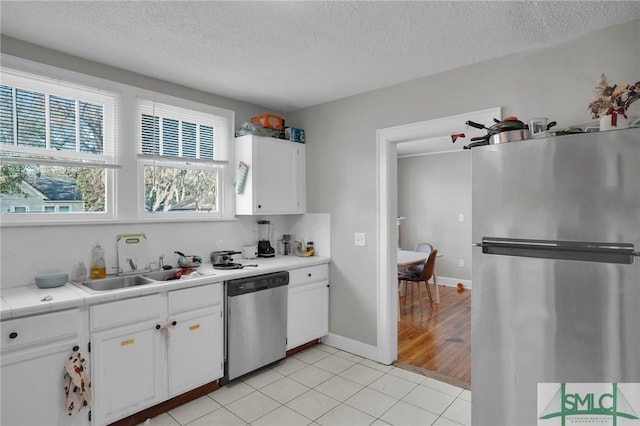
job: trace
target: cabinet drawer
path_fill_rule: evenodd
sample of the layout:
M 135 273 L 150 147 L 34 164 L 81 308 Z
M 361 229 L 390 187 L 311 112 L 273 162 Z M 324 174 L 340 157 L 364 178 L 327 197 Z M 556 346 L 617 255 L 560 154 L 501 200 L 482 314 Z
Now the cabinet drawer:
M 217 305 L 221 303 L 222 299 L 222 283 L 218 283 L 180 290 L 172 291 L 168 293 L 168 309 L 170 314 L 194 309 L 209 306 Z
M 90 325 L 92 330 L 123 324 L 130 324 L 134 322 L 145 320 L 150 320 L 160 318 L 162 312 L 164 312 L 163 299 L 160 294 L 151 295 L 93 306 L 90 311 Z
M 27 345 L 41 342 L 54 340 L 66 337 L 73 337 L 79 335 L 82 322 L 81 315 L 78 309 L 69 310 L 5 321 L 0 323 L 2 352 Z
M 289 285 L 294 287 L 299 285 L 303 285 L 315 282 L 328 280 L 328 266 L 329 265 L 325 264 L 296 269 L 289 271 Z

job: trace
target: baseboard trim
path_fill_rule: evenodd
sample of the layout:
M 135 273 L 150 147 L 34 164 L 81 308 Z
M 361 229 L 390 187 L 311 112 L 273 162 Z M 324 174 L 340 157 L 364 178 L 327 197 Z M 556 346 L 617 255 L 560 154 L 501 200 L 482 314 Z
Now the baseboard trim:
M 148 419 L 155 417 L 163 413 L 206 395 L 220 388 L 217 380 L 191 390 L 185 393 L 170 399 L 114 422 L 109 425 L 112 426 L 133 426 L 138 425 L 144 422 Z
M 332 346 L 336 348 L 377 362 L 381 362 L 378 358 L 378 347 L 336 334 L 330 333 L 328 335 L 321 339 L 322 343 Z
M 455 278 L 448 277 L 438 276 L 438 284 L 451 287 L 457 287 L 458 282 L 463 284 L 465 288 L 470 289 L 472 288 L 472 281 L 470 280 Z

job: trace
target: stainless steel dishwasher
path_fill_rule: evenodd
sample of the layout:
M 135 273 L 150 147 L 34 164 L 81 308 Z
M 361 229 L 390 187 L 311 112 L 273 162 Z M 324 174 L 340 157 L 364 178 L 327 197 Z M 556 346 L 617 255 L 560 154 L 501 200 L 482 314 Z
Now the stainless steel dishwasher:
M 225 286 L 226 303 L 225 316 L 225 336 L 226 340 L 225 361 L 225 375 L 219 384 L 223 385 L 236 378 L 262 367 L 282 359 L 286 356 L 287 308 L 289 273 L 285 271 L 226 281 Z

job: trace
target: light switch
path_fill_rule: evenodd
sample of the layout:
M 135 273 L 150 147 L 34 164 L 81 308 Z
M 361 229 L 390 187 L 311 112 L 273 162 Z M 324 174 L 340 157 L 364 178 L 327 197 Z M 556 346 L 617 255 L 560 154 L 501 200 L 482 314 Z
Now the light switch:
M 459 222 L 464 222 L 464 214 L 459 214 L 458 217 Z
M 365 233 L 360 233 L 356 232 L 354 235 L 354 242 L 355 246 L 365 246 Z

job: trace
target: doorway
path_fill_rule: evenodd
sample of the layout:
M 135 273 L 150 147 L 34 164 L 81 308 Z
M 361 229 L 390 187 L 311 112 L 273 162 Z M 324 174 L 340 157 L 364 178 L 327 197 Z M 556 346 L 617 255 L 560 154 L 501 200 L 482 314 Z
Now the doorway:
M 465 128 L 464 123 L 469 120 L 481 123 L 491 123 L 494 117 L 501 117 L 501 108 L 492 108 L 485 110 L 378 130 L 377 134 L 378 160 L 378 259 L 378 316 L 377 333 L 378 343 L 377 347 L 379 360 L 389 364 L 397 360 L 398 350 L 398 329 L 397 325 L 398 313 L 397 270 L 397 220 L 398 216 L 397 205 L 397 185 L 398 177 L 397 162 L 398 144 L 407 143 L 414 145 L 424 144 L 426 149 L 433 149 L 434 145 L 442 146 L 442 136 L 461 132 Z M 446 150 L 458 150 L 470 140 L 466 140 L 456 146 L 449 141 Z
M 399 228 L 401 249 L 412 250 L 421 243 L 428 243 L 439 252 L 436 259 L 437 281 L 439 297 L 439 303 L 430 304 L 425 286 L 413 284 L 408 286 L 400 297 L 398 319 L 398 350 L 397 365 L 414 368 L 437 379 L 466 388 L 470 388 L 471 374 L 470 344 L 471 264 L 471 188 L 470 151 L 461 149 L 450 152 L 404 154 L 403 144 L 398 144 L 398 215 L 405 218 Z M 434 286 L 430 284 L 431 293 L 435 294 Z M 462 290 L 457 288 L 458 283 L 462 285 Z

